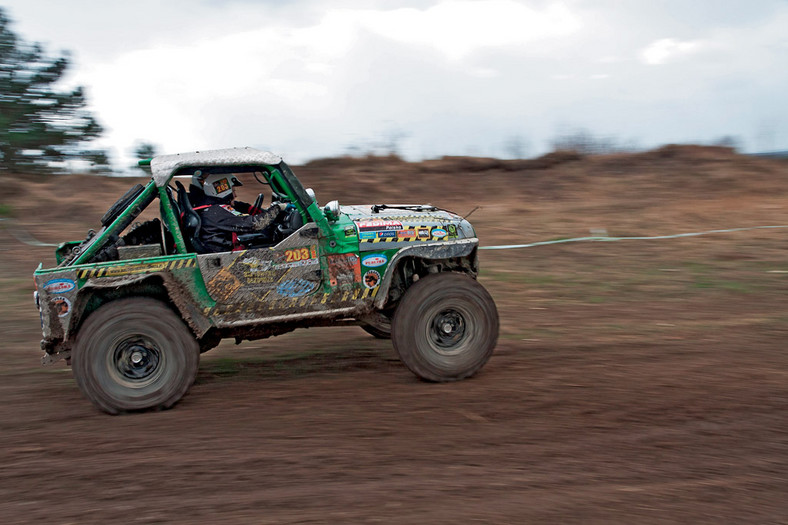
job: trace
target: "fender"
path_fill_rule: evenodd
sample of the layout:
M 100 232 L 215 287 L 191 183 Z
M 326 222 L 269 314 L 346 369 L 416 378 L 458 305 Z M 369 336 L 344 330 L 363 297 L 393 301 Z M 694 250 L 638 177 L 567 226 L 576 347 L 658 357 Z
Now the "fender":
M 145 274 L 121 276 L 112 278 L 90 279 L 79 291 L 75 306 L 75 314 L 66 333 L 67 338 L 74 324 L 73 319 L 80 321 L 87 302 L 85 298 L 93 295 L 84 292 L 105 289 L 111 289 L 119 295 L 123 295 L 123 289 L 137 285 L 152 284 L 163 287 L 168 299 L 178 310 L 182 318 L 189 326 L 197 339 L 202 338 L 214 324 L 203 313 L 193 299 L 192 295 L 184 285 L 174 278 L 171 272 L 163 271 Z
M 479 241 L 476 237 L 449 242 L 444 242 L 428 243 L 411 246 L 399 250 L 391 259 L 386 273 L 382 280 L 380 287 L 375 299 L 374 304 L 375 308 L 382 309 L 388 297 L 388 293 L 395 270 L 400 260 L 405 257 L 412 257 L 424 259 L 437 260 L 469 256 L 478 246 Z

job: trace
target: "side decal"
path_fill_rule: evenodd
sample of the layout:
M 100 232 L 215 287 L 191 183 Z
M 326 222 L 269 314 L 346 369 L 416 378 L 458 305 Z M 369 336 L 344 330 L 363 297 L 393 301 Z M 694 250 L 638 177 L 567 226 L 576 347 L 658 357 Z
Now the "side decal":
M 363 279 L 364 285 L 367 289 L 372 289 L 379 285 L 380 279 L 380 273 L 374 270 L 368 270 L 364 275 Z
M 81 279 L 91 278 L 112 277 L 125 275 L 156 272 L 157 271 L 196 267 L 196 261 L 193 257 L 189 259 L 183 259 L 142 264 L 132 264 L 128 265 L 86 269 L 79 270 L 78 277 Z
M 367 267 L 372 268 L 378 267 L 387 264 L 388 260 L 387 255 L 380 253 L 378 254 L 371 254 L 363 257 L 361 261 L 363 265 Z
M 61 294 L 66 293 L 73 290 L 76 286 L 74 281 L 70 279 L 56 279 L 48 281 L 44 284 L 43 289 L 51 294 Z

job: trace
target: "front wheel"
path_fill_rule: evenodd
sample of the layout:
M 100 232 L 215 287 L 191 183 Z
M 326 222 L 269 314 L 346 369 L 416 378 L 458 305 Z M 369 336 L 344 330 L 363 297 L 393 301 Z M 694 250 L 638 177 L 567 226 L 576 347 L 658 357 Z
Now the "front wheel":
M 156 408 L 160 409 L 169 408 L 181 399 L 195 380 L 199 362 L 199 345 L 188 328 L 176 314 L 162 302 L 149 298 L 126 298 L 107 303 L 91 314 L 80 329 L 72 353 L 72 367 L 75 379 L 83 394 L 100 409 L 110 414 Z
M 392 323 L 392 342 L 402 361 L 415 374 L 422 379 L 440 382 L 458 380 L 472 376 L 488 361 L 496 345 L 499 327 L 498 313 L 494 301 L 482 285 L 467 275 L 456 273 L 438 273 L 421 278 L 408 289 L 397 308 Z

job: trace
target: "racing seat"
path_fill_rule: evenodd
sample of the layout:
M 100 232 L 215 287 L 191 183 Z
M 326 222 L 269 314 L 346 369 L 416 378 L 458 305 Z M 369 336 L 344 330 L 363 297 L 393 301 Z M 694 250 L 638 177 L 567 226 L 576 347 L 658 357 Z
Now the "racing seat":
M 282 219 L 277 224 L 274 233 L 274 239 L 279 242 L 289 236 L 303 226 L 304 222 L 302 216 L 294 206 L 290 205 L 284 213 Z
M 187 245 L 187 249 L 200 253 L 207 253 L 205 246 L 199 238 L 201 227 L 201 219 L 198 213 L 193 209 L 184 186 L 180 181 L 174 181 L 177 187 L 178 203 L 180 210 L 180 223 L 184 239 Z

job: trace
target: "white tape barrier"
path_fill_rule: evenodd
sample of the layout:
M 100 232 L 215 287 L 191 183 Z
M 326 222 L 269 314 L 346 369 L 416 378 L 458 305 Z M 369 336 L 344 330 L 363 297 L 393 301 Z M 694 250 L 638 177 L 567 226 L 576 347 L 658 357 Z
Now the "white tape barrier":
M 702 231 L 669 235 L 651 236 L 615 237 L 603 236 L 593 236 L 537 242 L 525 244 L 490 246 L 481 246 L 479 250 L 499 250 L 525 248 L 548 245 L 575 242 L 605 242 L 635 240 L 648 240 L 671 239 L 690 237 L 713 234 L 726 233 L 764 229 L 781 229 L 788 228 L 788 225 L 768 225 L 766 226 L 761 226 L 725 229 Z
M 698 232 L 693 232 L 669 235 L 651 236 L 612 237 L 608 236 L 591 236 L 549 241 L 545 241 L 523 244 L 488 246 L 481 246 L 479 250 L 495 250 L 516 249 L 575 242 L 607 242 L 633 240 L 648 240 L 671 239 L 699 236 L 713 234 L 738 232 L 743 231 L 749 231 L 761 229 L 783 229 L 788 228 L 788 225 L 767 225 L 763 226 L 711 230 Z M 20 228 L 13 229 L 9 228 L 8 230 L 16 239 L 25 244 L 37 247 L 54 247 L 59 244 L 44 243 L 37 240 Z M 12 219 L 4 218 L 0 218 L 0 221 L 12 221 Z

